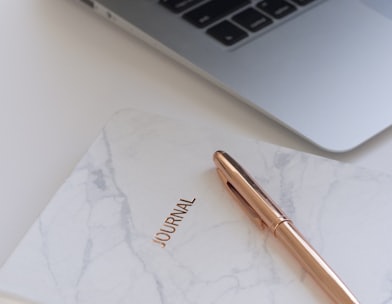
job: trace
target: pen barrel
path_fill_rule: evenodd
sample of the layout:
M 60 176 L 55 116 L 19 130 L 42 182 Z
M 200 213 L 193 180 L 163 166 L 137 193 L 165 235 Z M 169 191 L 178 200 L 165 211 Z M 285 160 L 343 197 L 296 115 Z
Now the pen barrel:
M 337 275 L 305 239 L 295 228 L 289 221 L 283 221 L 276 229 L 274 234 L 295 257 L 316 282 L 330 297 L 335 303 L 346 304 L 359 303 L 359 302 Z

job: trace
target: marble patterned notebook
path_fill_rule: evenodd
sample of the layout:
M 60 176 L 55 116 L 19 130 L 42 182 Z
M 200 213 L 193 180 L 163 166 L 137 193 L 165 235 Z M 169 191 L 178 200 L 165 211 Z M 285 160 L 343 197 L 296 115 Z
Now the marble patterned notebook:
M 42 304 L 175 303 L 265 303 L 270 304 L 305 303 L 330 303 L 325 295 L 299 265 L 267 231 L 259 230 L 225 190 L 215 170 L 212 160 L 213 151 L 220 149 L 226 150 L 242 164 L 280 205 L 310 242 L 350 288 L 362 303 L 377 304 L 392 303 L 392 243 L 389 238 L 392 231 L 392 176 L 257 141 L 232 136 L 219 131 L 193 127 L 158 116 L 131 110 L 116 113 L 0 270 L 0 291 L 18 295 Z

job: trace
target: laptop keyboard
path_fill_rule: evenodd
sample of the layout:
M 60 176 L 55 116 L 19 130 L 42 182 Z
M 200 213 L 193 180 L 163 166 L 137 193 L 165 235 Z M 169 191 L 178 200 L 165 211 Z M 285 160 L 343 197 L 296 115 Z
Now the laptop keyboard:
M 207 34 L 226 46 L 232 46 L 242 41 L 252 35 L 266 29 L 287 17 L 292 15 L 302 9 L 307 5 L 318 0 L 263 0 L 256 2 L 248 0 L 160 0 L 159 3 L 174 13 L 180 16 L 197 28 L 205 30 Z

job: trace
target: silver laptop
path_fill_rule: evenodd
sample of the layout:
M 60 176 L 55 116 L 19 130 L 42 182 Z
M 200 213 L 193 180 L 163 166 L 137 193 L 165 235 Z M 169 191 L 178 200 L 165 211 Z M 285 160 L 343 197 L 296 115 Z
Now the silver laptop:
M 97 12 L 133 34 L 148 42 L 253 107 L 279 122 L 323 149 L 339 152 L 353 149 L 390 126 L 392 121 L 392 0 L 150 0 L 80 0 Z

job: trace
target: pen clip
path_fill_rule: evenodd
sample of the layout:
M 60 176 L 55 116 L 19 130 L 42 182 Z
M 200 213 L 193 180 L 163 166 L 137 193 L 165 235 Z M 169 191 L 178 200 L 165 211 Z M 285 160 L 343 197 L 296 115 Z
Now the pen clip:
M 228 190 L 230 194 L 234 197 L 241 207 L 248 215 L 251 220 L 261 229 L 264 229 L 266 226 L 260 217 L 250 204 L 247 201 L 236 189 L 227 179 L 225 175 L 222 171 L 221 169 L 217 168 L 218 175 L 219 175 L 225 186 Z

